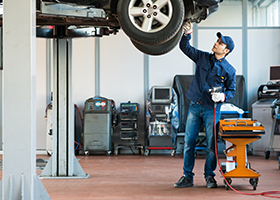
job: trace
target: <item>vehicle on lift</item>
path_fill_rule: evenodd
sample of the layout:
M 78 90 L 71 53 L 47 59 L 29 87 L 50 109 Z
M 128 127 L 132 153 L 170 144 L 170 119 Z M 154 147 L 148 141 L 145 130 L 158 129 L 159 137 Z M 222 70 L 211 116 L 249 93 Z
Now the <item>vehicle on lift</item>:
M 144 53 L 152 55 L 160 55 L 168 52 L 174 48 L 178 42 L 182 33 L 181 28 L 184 21 L 188 21 L 199 23 L 214 13 L 218 10 L 219 4 L 223 0 L 36 0 L 36 10 L 37 36 L 42 37 L 52 37 L 49 35 L 56 31 L 50 30 L 49 26 L 62 26 L 66 27 L 61 36 L 71 37 L 86 36 L 99 36 L 116 34 L 121 28 L 129 38 L 135 47 Z

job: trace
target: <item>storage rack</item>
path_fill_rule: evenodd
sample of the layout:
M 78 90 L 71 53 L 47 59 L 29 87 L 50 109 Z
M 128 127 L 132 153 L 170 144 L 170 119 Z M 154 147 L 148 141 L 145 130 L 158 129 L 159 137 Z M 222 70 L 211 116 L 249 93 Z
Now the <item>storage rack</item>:
M 120 134 L 119 136 L 121 140 L 121 143 L 116 146 L 114 154 L 117 155 L 120 153 L 120 149 L 124 148 L 128 148 L 134 153 L 133 149 L 138 149 L 140 154 L 143 154 L 143 145 L 139 144 L 138 141 L 139 137 L 138 124 L 139 104 L 137 103 L 133 103 L 129 102 L 120 104 Z

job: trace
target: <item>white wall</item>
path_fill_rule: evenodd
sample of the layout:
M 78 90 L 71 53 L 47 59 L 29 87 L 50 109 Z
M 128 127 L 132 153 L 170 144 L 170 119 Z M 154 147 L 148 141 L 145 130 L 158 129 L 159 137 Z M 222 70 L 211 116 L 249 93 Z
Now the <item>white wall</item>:
M 118 35 L 106 37 L 101 38 L 100 45 L 100 95 L 106 97 L 110 98 L 115 100 L 117 108 L 120 104 L 120 103 L 129 101 L 134 102 L 139 102 L 141 107 L 143 108 L 144 102 L 143 92 L 144 90 L 144 63 L 144 58 L 143 54 L 136 49 L 131 43 L 128 37 L 121 31 Z
M 159 56 L 150 56 L 149 59 L 149 83 L 150 87 L 155 86 L 153 85 L 164 86 L 172 86 L 173 82 L 173 79 L 175 75 L 184 74 L 193 74 L 193 65 L 192 61 L 185 56 L 181 51 L 178 44 L 172 51 L 166 54 Z
M 132 44 L 129 38 L 121 31 L 116 35 L 108 37 L 102 37 L 100 41 L 100 95 L 114 100 L 116 105 L 117 110 L 119 111 L 120 103 L 124 103 L 129 101 L 139 103 L 140 110 L 139 115 L 140 120 L 138 124 L 140 131 L 144 132 L 143 131 L 144 125 L 144 97 L 144 55 L 135 48 Z
M 75 38 L 74 40 L 73 38 L 74 54 L 74 82 L 73 80 L 74 88 L 74 102 L 79 108 L 82 113 L 82 111 L 84 107 L 84 104 L 85 100 L 91 97 L 95 96 L 95 38 Z
M 269 80 L 269 66 L 274 65 L 280 65 L 280 58 L 279 54 L 280 50 L 280 28 L 276 29 L 250 29 L 248 32 L 248 75 L 249 73 L 248 82 L 248 88 L 249 106 L 257 100 L 257 93 L 258 87 L 262 84 L 266 84 Z

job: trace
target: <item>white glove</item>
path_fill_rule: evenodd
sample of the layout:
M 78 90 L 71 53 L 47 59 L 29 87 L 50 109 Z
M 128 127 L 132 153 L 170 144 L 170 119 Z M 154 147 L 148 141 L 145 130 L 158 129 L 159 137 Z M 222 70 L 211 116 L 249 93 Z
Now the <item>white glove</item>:
M 187 35 L 192 33 L 193 32 L 192 27 L 192 23 L 189 21 L 188 20 L 185 24 L 184 23 L 182 27 L 184 35 Z
M 225 94 L 223 93 L 212 93 L 212 100 L 215 102 L 224 102 L 225 100 Z

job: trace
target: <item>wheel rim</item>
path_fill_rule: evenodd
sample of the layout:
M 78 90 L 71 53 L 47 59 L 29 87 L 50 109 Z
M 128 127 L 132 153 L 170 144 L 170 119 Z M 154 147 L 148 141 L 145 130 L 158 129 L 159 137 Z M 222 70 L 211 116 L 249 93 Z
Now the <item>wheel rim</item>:
M 135 27 L 143 32 L 149 33 L 153 33 L 161 30 L 165 28 L 169 23 L 172 17 L 173 11 L 171 0 L 131 0 L 128 9 L 129 16 L 130 20 Z

